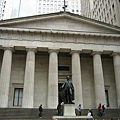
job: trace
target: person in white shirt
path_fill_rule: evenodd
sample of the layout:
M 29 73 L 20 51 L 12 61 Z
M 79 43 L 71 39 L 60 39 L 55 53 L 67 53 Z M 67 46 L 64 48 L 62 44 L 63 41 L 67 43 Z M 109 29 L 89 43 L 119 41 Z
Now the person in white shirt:
M 79 113 L 79 116 L 81 116 L 82 109 L 81 104 L 79 104 L 77 109 Z
M 88 112 L 87 116 L 91 116 L 91 113 L 89 109 Z

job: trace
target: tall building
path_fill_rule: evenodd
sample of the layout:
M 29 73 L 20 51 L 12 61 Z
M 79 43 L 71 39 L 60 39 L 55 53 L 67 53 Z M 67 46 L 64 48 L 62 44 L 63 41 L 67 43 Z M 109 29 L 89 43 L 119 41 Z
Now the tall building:
M 1 0 L 0 3 L 0 20 L 3 19 L 7 19 L 11 18 L 13 5 L 13 0 Z
M 15 18 L 20 17 L 20 12 L 21 4 L 21 0 L 14 0 L 13 3 L 14 4 L 12 8 L 11 18 Z
M 39 14 L 52 13 L 56 12 L 63 11 L 64 4 L 65 6 L 66 11 L 68 11 L 72 13 L 79 14 L 80 16 L 81 12 L 81 5 L 80 0 L 64 0 L 66 1 L 62 0 L 37 0 L 37 11 L 36 9 L 38 15 Z
M 97 20 L 108 23 L 108 24 L 112 24 L 118 26 L 120 26 L 120 7 L 119 9 L 120 5 L 120 0 L 81 0 L 81 8 L 82 12 L 81 12 L 83 16 L 84 16 Z

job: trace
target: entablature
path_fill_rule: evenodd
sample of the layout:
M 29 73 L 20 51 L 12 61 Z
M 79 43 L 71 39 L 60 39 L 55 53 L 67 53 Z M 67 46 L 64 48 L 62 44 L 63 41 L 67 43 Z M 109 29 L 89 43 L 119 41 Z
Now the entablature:
M 87 36 L 97 36 L 100 37 L 98 36 L 105 37 L 115 37 L 120 38 L 120 34 L 109 33 L 95 32 L 86 31 L 82 31 L 78 30 L 80 31 L 76 30 L 77 31 L 71 30 L 66 30 L 52 29 L 45 29 L 39 28 L 41 29 L 27 28 L 22 29 L 24 28 L 12 28 L 4 27 L 0 27 L 0 31 L 3 32 L 7 33 L 5 34 L 17 32 L 22 33 L 27 33 L 25 34 L 32 33 L 30 34 L 34 33 L 35 34 L 36 33 L 43 34 L 41 33 L 46 34 L 44 33 L 53 34 L 58 34 L 73 35 L 80 35 L 84 36 L 82 35 Z

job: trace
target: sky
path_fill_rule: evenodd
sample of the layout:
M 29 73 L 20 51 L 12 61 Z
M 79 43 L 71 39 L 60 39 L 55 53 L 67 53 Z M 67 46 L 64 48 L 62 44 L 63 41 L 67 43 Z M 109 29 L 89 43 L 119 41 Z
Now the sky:
M 31 16 L 36 14 L 36 1 L 38 0 L 21 0 L 21 7 L 20 16 L 18 17 Z M 14 8 L 17 8 L 18 4 L 19 4 L 20 0 L 14 0 Z

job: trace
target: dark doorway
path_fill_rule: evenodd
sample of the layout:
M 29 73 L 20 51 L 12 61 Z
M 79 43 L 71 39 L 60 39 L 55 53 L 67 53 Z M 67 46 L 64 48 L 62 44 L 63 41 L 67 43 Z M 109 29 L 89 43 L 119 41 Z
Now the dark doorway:
M 64 84 L 62 83 L 58 83 L 58 95 L 59 99 L 58 97 L 58 103 L 62 103 L 63 102 L 61 96 L 61 91 L 60 87 Z
M 109 107 L 109 99 L 108 90 L 105 90 L 106 102 L 106 106 Z

